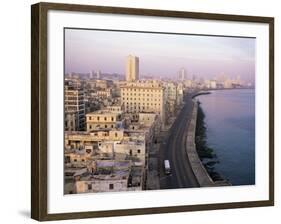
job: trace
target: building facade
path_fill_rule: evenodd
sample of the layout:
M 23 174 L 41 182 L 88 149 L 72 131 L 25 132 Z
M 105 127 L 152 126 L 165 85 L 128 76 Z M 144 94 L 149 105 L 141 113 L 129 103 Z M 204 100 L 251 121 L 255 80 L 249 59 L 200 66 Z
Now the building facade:
M 184 81 L 187 77 L 185 68 L 181 68 L 179 72 L 179 79 L 180 81 Z
M 153 80 L 145 80 L 147 81 L 129 82 L 125 83 L 124 85 L 120 86 L 121 92 L 121 103 L 126 113 L 152 112 L 158 114 L 163 122 L 165 121 L 165 116 L 164 93 L 164 88 L 160 82 Z
M 65 130 L 68 131 L 81 131 L 85 129 L 85 109 L 84 92 L 82 89 L 75 87 L 71 85 L 65 84 Z
M 130 82 L 135 81 L 139 79 L 139 58 L 135 56 L 130 55 L 127 57 L 126 66 L 126 81 Z
M 110 128 L 112 129 L 122 127 L 123 123 L 122 119 L 122 114 L 118 112 L 114 112 L 107 110 L 99 110 L 94 112 L 86 114 L 86 127 L 88 132 L 91 131 L 99 129 L 105 129 Z

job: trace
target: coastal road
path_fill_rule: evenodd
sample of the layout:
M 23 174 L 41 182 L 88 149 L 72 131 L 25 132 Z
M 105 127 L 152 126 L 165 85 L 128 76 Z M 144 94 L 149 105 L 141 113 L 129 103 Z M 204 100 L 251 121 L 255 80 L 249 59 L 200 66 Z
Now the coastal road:
M 184 99 L 186 103 L 178 115 L 171 128 L 167 137 L 163 142 L 160 148 L 160 155 L 159 159 L 160 165 L 160 189 L 166 189 L 183 188 L 200 187 L 190 165 L 185 149 L 185 145 L 187 136 L 187 132 L 188 126 L 190 122 L 192 111 L 193 106 L 192 99 L 192 95 L 187 95 Z M 171 175 L 165 175 L 164 170 L 164 160 L 169 160 L 171 168 Z

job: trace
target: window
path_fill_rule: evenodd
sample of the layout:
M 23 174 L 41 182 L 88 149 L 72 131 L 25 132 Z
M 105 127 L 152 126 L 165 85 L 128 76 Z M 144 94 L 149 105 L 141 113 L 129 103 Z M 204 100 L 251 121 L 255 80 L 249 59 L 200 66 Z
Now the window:
M 111 120 L 114 121 L 114 117 L 111 117 Z
M 98 122 L 100 119 L 99 115 L 97 118 Z
M 92 190 L 92 185 L 90 184 L 88 184 L 88 190 Z
M 139 149 L 138 148 L 137 153 L 141 153 L 141 150 Z
M 114 184 L 109 184 L 109 189 L 114 189 Z
M 107 119 L 107 117 L 104 117 L 105 122 Z

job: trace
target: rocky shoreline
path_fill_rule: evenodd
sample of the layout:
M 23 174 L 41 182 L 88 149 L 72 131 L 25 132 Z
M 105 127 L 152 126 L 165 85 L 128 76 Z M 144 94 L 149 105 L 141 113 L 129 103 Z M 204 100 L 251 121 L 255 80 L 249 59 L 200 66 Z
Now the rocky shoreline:
M 219 181 L 225 181 L 225 179 L 216 171 L 215 166 L 219 161 L 213 149 L 207 145 L 207 141 L 206 130 L 207 128 L 205 122 L 205 115 L 203 110 L 201 106 L 199 105 L 201 104 L 198 100 L 198 111 L 196 125 L 195 139 L 196 149 L 202 163 L 210 176 L 214 182 Z

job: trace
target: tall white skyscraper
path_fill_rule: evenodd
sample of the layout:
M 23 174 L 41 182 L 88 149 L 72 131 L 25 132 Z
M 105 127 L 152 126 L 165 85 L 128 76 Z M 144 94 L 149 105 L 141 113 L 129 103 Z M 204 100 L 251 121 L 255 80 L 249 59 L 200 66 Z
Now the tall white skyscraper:
M 99 79 L 101 78 L 101 71 L 99 69 L 96 73 L 96 78 Z
M 186 72 L 185 68 L 181 68 L 181 70 L 179 72 L 179 77 L 180 81 L 184 81 L 186 78 Z
M 93 79 L 94 77 L 94 75 L 95 71 L 93 69 L 90 74 L 90 77 L 88 78 Z
M 126 81 L 135 81 L 139 79 L 139 58 L 135 56 L 131 55 L 130 54 L 127 58 L 126 63 Z

